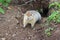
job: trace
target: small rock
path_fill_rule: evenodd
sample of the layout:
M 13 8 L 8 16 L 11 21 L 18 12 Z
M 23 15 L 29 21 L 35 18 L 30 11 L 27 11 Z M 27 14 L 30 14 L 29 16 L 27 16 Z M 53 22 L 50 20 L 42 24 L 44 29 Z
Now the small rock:
M 28 37 L 28 39 L 31 39 L 31 37 Z
M 8 33 L 5 34 L 8 35 Z
M 8 20 L 9 23 L 11 20 Z
M 15 28 L 18 29 L 18 27 Z
M 15 37 L 16 35 L 17 34 L 13 34 L 12 37 Z
M 6 38 L 1 38 L 2 40 L 6 40 Z

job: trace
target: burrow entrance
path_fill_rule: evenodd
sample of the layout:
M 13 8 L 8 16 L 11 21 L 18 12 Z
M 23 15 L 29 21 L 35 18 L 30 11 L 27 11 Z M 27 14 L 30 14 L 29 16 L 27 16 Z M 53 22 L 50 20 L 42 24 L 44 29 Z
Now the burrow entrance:
M 22 9 L 21 7 L 22 11 L 22 12 L 26 12 L 28 10 L 32 10 L 30 9 L 36 10 L 41 8 L 42 10 L 43 8 L 43 12 L 40 12 L 40 9 L 39 12 L 41 13 L 42 17 L 46 17 L 50 15 L 48 14 L 49 10 L 49 7 L 48 9 L 49 1 L 50 0 L 34 0 L 36 1 L 33 0 L 32 2 L 28 2 L 31 0 L 23 0 L 25 1 L 21 0 L 15 0 L 17 1 L 12 0 L 12 4 L 17 5 L 21 5 Z M 26 4 L 25 5 L 25 3 L 26 3 Z

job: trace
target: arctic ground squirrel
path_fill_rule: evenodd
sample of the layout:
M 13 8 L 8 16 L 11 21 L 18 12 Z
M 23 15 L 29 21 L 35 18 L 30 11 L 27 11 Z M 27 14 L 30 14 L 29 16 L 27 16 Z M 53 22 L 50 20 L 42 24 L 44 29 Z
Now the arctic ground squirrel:
M 32 29 L 33 28 L 36 22 L 41 20 L 41 14 L 37 11 L 33 10 L 29 10 L 31 11 L 27 11 L 24 15 L 23 22 L 23 27 L 27 27 L 26 26 L 28 23 L 31 24 Z

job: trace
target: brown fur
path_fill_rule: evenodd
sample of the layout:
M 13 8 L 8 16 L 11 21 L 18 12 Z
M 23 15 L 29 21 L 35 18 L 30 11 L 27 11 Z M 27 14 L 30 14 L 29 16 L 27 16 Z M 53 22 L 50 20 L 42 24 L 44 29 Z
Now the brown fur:
M 28 17 L 33 15 L 29 13 L 31 12 L 27 12 L 26 14 Z

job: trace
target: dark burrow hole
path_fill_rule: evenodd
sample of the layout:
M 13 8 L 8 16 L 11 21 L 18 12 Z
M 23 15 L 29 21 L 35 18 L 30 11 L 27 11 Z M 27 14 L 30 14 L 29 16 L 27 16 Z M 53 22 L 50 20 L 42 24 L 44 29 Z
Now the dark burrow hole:
M 48 11 L 49 13 L 49 8 L 43 8 L 43 12 L 44 13 L 40 12 L 42 17 L 48 17 L 49 16 Z

